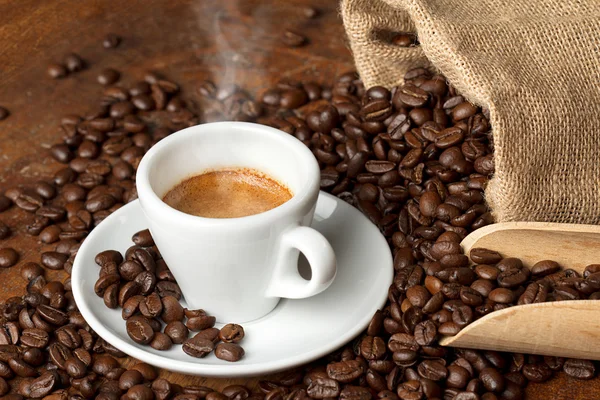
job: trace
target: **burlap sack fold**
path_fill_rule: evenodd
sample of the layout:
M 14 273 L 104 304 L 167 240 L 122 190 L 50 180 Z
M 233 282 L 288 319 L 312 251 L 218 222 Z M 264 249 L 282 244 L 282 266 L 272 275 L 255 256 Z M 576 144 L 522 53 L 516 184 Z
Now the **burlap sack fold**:
M 378 85 L 391 86 L 401 83 L 404 72 L 414 67 L 430 65 L 446 76 L 452 85 L 472 103 L 489 108 L 495 146 L 495 173 L 486 190 L 486 197 L 497 221 L 548 221 L 598 224 L 600 220 L 600 3 L 595 0 L 343 0 L 341 6 L 342 15 L 357 68 L 367 87 Z M 400 48 L 379 39 L 378 31 L 417 32 L 420 43 L 420 47 Z

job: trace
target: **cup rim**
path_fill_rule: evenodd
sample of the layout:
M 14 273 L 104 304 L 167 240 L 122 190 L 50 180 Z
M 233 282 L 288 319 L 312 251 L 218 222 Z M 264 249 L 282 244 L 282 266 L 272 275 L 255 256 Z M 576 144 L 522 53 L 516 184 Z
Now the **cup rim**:
M 239 228 L 243 225 L 251 225 L 251 226 L 268 224 L 305 206 L 309 200 L 319 192 L 320 182 L 320 171 L 318 163 L 312 152 L 297 138 L 278 129 L 255 123 L 231 121 L 224 121 L 196 125 L 175 132 L 155 144 L 143 157 L 139 164 L 136 175 L 136 189 L 143 209 L 151 208 L 162 218 L 173 222 L 200 225 L 207 227 Z M 155 193 L 150 182 L 150 171 L 153 163 L 159 155 L 178 143 L 197 135 L 209 135 L 216 130 L 219 130 L 219 136 L 232 129 L 250 131 L 255 134 L 268 135 L 270 140 L 276 140 L 289 147 L 301 157 L 308 180 L 295 192 L 290 200 L 270 210 L 257 214 L 242 217 L 228 218 L 209 218 L 187 214 L 168 205 Z M 232 168 L 244 168 L 244 166 L 232 166 Z

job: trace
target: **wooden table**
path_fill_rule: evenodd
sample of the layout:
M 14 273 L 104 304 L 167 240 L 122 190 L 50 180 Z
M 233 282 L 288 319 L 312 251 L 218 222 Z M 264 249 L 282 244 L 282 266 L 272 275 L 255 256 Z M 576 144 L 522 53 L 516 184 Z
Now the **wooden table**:
M 187 1 L 147 0 L 105 1 L 99 0 L 73 1 L 0 0 L 0 105 L 11 110 L 11 116 L 0 124 L 0 192 L 16 184 L 50 177 L 60 166 L 50 158 L 45 148 L 61 139 L 57 124 L 65 113 L 85 113 L 98 99 L 102 90 L 95 77 L 102 68 L 112 67 L 121 71 L 124 84 L 142 78 L 145 71 L 154 70 L 179 83 L 184 89 L 184 98 L 197 99 L 196 89 L 202 80 L 209 78 L 219 84 L 234 83 L 254 94 L 282 78 L 309 79 L 324 83 L 329 82 L 337 75 L 352 69 L 352 61 L 337 10 L 337 1 L 295 0 L 193 0 Z M 561 374 L 549 383 L 528 386 L 528 399 L 591 399 L 599 397 L 600 379 L 582 383 Z M 48 63 L 59 61 L 70 52 L 76 52 L 86 60 L 88 69 L 55 82 L 46 75 Z M 39 254 L 45 247 L 21 230 L 1 244 L 18 249 L 22 261 L 39 261 Z M 161 375 L 176 383 L 205 385 L 218 389 L 233 383 L 244 383 L 254 387 L 259 379 L 207 379 L 162 371 Z M 24 293 L 25 285 L 18 267 L 0 271 L 0 300 Z M 285 27 L 304 32 L 311 42 L 305 47 L 291 49 L 281 45 L 280 36 Z M 31 216 L 14 208 L 0 215 L 0 219 L 13 227 L 20 226 Z M 124 39 L 117 49 L 103 49 L 102 42 L 104 35 L 111 32 L 121 35 Z M 301 8 L 306 5 L 315 5 L 321 14 L 313 20 L 304 17 Z M 48 277 L 65 279 L 65 272 L 51 270 Z

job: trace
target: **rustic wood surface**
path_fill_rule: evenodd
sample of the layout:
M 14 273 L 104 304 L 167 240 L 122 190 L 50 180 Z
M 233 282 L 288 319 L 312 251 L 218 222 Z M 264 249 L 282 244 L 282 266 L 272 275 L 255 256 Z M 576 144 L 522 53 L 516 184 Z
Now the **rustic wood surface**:
M 68 113 L 84 113 L 98 100 L 102 90 L 95 77 L 102 68 L 110 67 L 121 70 L 124 84 L 142 78 L 145 71 L 157 71 L 182 85 L 185 98 L 192 100 L 198 97 L 195 90 L 203 79 L 210 78 L 219 84 L 234 83 L 254 94 L 283 77 L 329 82 L 337 75 L 353 68 L 337 9 L 337 1 L 295 0 L 194 0 L 188 1 L 130 0 L 126 1 L 76 0 L 0 0 L 0 105 L 9 109 L 12 115 L 0 124 L 0 192 L 16 184 L 50 177 L 61 166 L 50 158 L 46 149 L 61 138 L 57 125 L 61 116 Z M 600 379 L 584 382 L 560 374 L 549 383 L 530 385 L 527 391 L 529 399 L 598 399 Z M 13 235 L 1 244 L 19 249 L 21 261 L 39 261 L 39 255 L 44 246 L 24 233 L 23 226 L 32 217 L 14 207 L 0 216 L 1 220 L 15 229 Z M 86 60 L 89 68 L 58 81 L 48 78 L 46 68 L 50 62 L 59 61 L 70 52 L 76 52 Z M 198 384 L 220 389 L 232 383 L 244 383 L 254 387 L 259 379 L 206 379 L 162 371 L 160 375 L 180 384 Z M 17 267 L 0 271 L 0 300 L 24 293 L 25 285 Z M 311 44 L 297 49 L 287 48 L 280 43 L 281 32 L 287 27 L 305 32 Z M 117 49 L 103 49 L 102 42 L 104 35 L 111 32 L 121 35 L 124 40 Z M 311 21 L 302 16 L 303 5 L 315 5 L 321 16 Z M 50 271 L 49 278 L 65 279 L 65 272 Z

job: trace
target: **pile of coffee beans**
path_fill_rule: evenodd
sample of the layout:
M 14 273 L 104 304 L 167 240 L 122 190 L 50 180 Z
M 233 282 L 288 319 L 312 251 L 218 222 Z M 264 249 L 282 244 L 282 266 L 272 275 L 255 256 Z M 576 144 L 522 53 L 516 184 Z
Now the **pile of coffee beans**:
M 200 117 L 188 108 L 177 84 L 152 73 L 125 88 L 118 71 L 107 69 L 96 76 L 105 87 L 95 107 L 86 115 L 67 115 L 61 120 L 62 140 L 49 150 L 54 160 L 65 165 L 52 178 L 7 189 L 0 197 L 0 213 L 16 205 L 23 228 L 0 222 L 0 240 L 22 230 L 55 249 L 41 253 L 38 262 L 18 262 L 22 252 L 0 245 L 0 268 L 19 268 L 26 283 L 26 294 L 6 300 L 2 306 L 0 337 L 0 394 L 11 400 L 27 398 L 170 399 L 300 399 L 304 398 L 475 399 L 522 399 L 528 381 L 543 382 L 560 370 L 584 380 L 595 376 L 596 364 L 590 361 L 439 347 L 438 334 L 450 334 L 488 312 L 516 304 L 574 298 L 596 298 L 597 267 L 591 265 L 582 276 L 544 261 L 529 273 L 517 260 L 479 249 L 468 258 L 457 245 L 470 232 L 494 221 L 482 197 L 486 183 L 494 171 L 492 138 L 487 112 L 470 104 L 441 77 L 421 68 L 407 72 L 404 84 L 391 90 L 377 86 L 366 90 L 354 72 L 341 75 L 331 86 L 285 80 L 262 94 L 257 101 L 238 87 L 204 82 L 197 89 L 206 104 Z M 257 392 L 235 384 L 219 392 L 205 387 L 184 387 L 158 378 L 153 368 L 141 363 L 126 371 L 117 359 L 126 356 L 97 336 L 80 316 L 70 289 L 70 280 L 47 282 L 44 269 L 71 271 L 74 257 L 89 231 L 124 204 L 137 198 L 134 175 L 142 155 L 155 143 L 175 131 L 198 123 L 226 119 L 258 122 L 281 129 L 302 141 L 313 151 L 321 167 L 321 188 L 357 207 L 383 232 L 393 250 L 395 275 L 385 306 L 374 315 L 366 331 L 350 344 L 309 365 L 269 377 L 259 383 Z M 208 315 L 180 308 L 178 289 L 145 232 L 135 235 L 135 246 L 123 256 L 112 253 L 99 263 L 104 278 L 96 287 L 109 306 L 133 312 L 127 320 L 131 337 L 159 348 L 183 340 L 191 320 L 204 323 Z M 193 356 L 202 356 L 217 338 L 235 343 L 241 329 L 232 325 L 224 332 L 206 328 L 212 336 L 182 348 Z M 162 330 L 156 325 L 159 309 L 162 320 L 177 317 Z M 398 45 L 415 45 L 417 39 L 397 36 Z M 232 358 L 227 345 L 220 355 Z
M 191 310 L 183 307 L 179 302 L 182 296 L 181 291 L 155 244 L 148 229 L 135 233 L 132 238 L 134 245 L 127 249 L 125 256 L 115 250 L 106 250 L 96 255 L 95 261 L 101 268 L 94 288 L 96 295 L 102 297 L 106 306 L 111 309 L 122 308 L 122 317 L 126 322 L 126 331 L 130 338 L 138 344 L 148 344 L 156 350 L 169 350 L 173 344 L 181 344 L 184 352 L 193 357 L 202 358 L 214 351 L 217 358 L 232 362 L 239 361 L 244 355 L 244 349 L 238 344 L 244 337 L 244 328 L 236 324 L 228 324 L 219 330 L 215 327 L 216 317 L 208 315 L 203 309 Z M 190 338 L 189 332 L 199 332 Z

